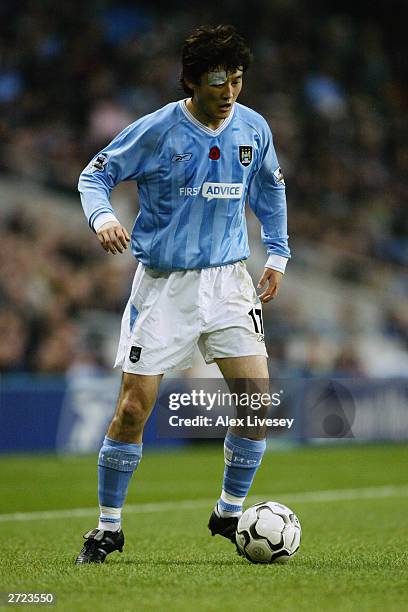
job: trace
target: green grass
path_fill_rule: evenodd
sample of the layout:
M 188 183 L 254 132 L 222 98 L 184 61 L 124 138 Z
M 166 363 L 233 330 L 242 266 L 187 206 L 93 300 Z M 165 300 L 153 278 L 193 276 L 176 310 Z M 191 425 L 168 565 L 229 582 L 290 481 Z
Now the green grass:
M 388 492 L 388 496 L 329 501 L 319 501 L 293 496 L 310 491 L 408 485 L 408 449 L 404 446 L 362 446 L 335 448 L 309 448 L 267 453 L 252 490 L 253 495 L 262 495 L 286 503 L 296 511 L 304 528 L 300 552 L 286 565 L 254 566 L 238 557 L 227 541 L 209 536 L 205 526 L 212 507 L 204 501 L 215 499 L 219 491 L 222 472 L 222 447 L 204 446 L 189 450 L 155 453 L 147 450 L 129 491 L 128 502 L 132 504 L 180 500 L 205 500 L 194 509 L 183 508 L 149 513 L 124 512 L 125 550 L 123 555 L 114 552 L 102 566 L 76 567 L 72 562 L 81 545 L 81 533 L 96 525 L 93 517 L 10 522 L 0 522 L 2 547 L 0 563 L 0 590 L 56 592 L 57 604 L 53 609 L 71 611 L 187 611 L 306 610 L 341 611 L 408 610 L 408 559 L 406 543 L 408 539 L 408 489 Z M 1 513 L 23 512 L 96 506 L 96 457 L 36 457 L 28 456 L 0 458 Z

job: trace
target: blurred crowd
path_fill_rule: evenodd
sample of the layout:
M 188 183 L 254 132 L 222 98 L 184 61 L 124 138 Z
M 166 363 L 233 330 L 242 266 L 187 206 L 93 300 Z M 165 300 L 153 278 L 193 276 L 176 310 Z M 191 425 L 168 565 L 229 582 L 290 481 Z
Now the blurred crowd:
M 304 0 L 255 1 L 250 9 L 228 0 L 220 7 L 214 1 L 184 9 L 182 3 L 134 3 L 91 0 L 87 3 L 22 0 L 0 4 L 0 173 L 25 181 L 35 181 L 55 190 L 75 193 L 78 175 L 90 158 L 127 124 L 170 101 L 185 97 L 178 84 L 180 48 L 184 37 L 193 27 L 202 23 L 233 22 L 249 40 L 256 60 L 246 76 L 241 101 L 262 113 L 269 120 L 288 188 L 290 228 L 295 258 L 297 237 L 316 245 L 317 250 L 327 246 L 370 261 L 375 266 L 391 265 L 401 297 L 401 306 L 384 314 L 384 333 L 408 346 L 407 298 L 408 281 L 404 267 L 408 262 L 408 218 L 406 200 L 408 176 L 408 152 L 406 137 L 407 93 L 402 72 L 403 41 L 391 34 L 380 20 L 327 9 L 313 12 Z M 77 323 L 82 311 L 96 308 L 119 314 L 128 293 L 129 268 L 99 254 L 99 246 L 91 237 L 84 221 L 83 235 L 16 207 L 15 212 L 0 215 L 0 237 L 5 255 L 0 262 L 0 371 L 64 372 L 75 355 L 86 361 L 91 340 L 84 342 Z M 353 265 L 338 267 L 337 275 L 347 281 L 365 281 L 364 272 Z M 328 364 L 351 364 L 354 358 L 347 345 L 341 353 L 328 358 Z M 94 345 L 91 359 L 104 363 L 101 351 Z
M 37 215 L 31 211 L 17 206 L 16 210 L 0 215 L 0 238 L 3 252 L 8 256 L 0 258 L 0 372 L 25 372 L 63 373 L 74 363 L 100 368 L 109 367 L 100 335 L 91 333 L 92 325 L 88 325 L 88 333 L 84 333 L 80 321 L 82 313 L 100 310 L 120 315 L 127 297 L 132 270 L 135 266 L 131 257 L 120 261 L 116 258 L 103 257 L 102 249 L 85 225 L 82 231 L 51 216 Z

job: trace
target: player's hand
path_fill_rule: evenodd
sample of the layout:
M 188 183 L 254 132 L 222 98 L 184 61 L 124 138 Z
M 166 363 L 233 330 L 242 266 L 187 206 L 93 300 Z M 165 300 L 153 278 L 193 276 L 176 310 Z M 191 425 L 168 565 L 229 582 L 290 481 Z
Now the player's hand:
M 98 239 L 101 245 L 107 252 L 111 252 L 112 254 L 123 253 L 127 248 L 130 241 L 130 236 L 125 227 L 118 222 L 110 221 L 101 226 L 96 233 Z
M 257 288 L 262 289 L 267 282 L 268 284 L 267 288 L 259 295 L 259 298 L 262 303 L 266 303 L 275 298 L 278 294 L 280 285 L 283 275 L 281 272 L 269 268 L 265 268 L 263 273 L 259 281 Z

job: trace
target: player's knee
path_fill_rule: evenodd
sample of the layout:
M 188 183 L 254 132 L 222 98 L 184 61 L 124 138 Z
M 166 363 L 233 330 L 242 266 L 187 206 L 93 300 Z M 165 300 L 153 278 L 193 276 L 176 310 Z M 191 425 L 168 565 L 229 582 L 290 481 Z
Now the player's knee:
M 144 423 L 149 413 L 149 407 L 143 404 L 143 403 L 139 398 L 129 395 L 125 395 L 121 400 L 119 407 L 118 414 L 123 425 L 126 428 L 139 425 Z

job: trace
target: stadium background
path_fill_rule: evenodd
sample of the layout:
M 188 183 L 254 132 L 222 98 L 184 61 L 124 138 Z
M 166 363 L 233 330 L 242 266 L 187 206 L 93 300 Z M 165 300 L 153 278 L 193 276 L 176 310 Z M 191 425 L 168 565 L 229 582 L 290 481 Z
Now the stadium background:
M 399 498 L 393 510 L 396 523 L 407 489 L 402 466 L 408 433 L 406 396 L 396 394 L 393 382 L 405 379 L 408 371 L 408 219 L 406 202 L 408 153 L 406 141 L 407 84 L 404 66 L 407 56 L 403 1 L 353 2 L 290 0 L 266 0 L 187 3 L 105 1 L 69 2 L 6 0 L 0 4 L 0 321 L 0 453 L 2 514 L 56 510 L 69 519 L 72 537 L 84 529 L 96 503 L 95 454 L 115 399 L 120 374 L 111 371 L 122 310 L 128 296 L 135 263 L 130 253 L 108 257 L 87 227 L 76 190 L 78 175 L 92 155 L 127 124 L 183 94 L 178 85 L 180 43 L 192 27 L 202 23 L 234 23 L 248 39 L 256 59 L 246 77 L 240 101 L 262 113 L 270 123 L 287 186 L 290 242 L 293 255 L 278 299 L 264 309 L 265 333 L 272 377 L 364 380 L 366 398 L 379 386 L 383 391 L 379 402 L 368 402 L 360 440 L 384 440 L 388 445 L 309 449 L 291 445 L 267 458 L 255 492 L 293 491 L 283 502 L 294 500 L 310 532 L 321 527 L 307 503 L 308 490 L 366 486 L 364 496 Z M 221 446 L 152 450 L 129 497 L 133 503 L 213 497 L 220 478 Z M 26 554 L 26 541 L 35 537 L 29 549 L 39 568 L 54 554 L 37 543 L 48 541 L 50 532 L 61 543 L 59 571 L 79 586 L 66 566 L 67 551 L 78 552 L 59 522 L 16 523 L 12 514 L 0 518 L 13 537 L 9 558 Z M 346 541 L 359 546 L 358 514 L 372 520 L 371 538 L 390 501 L 386 499 L 367 508 L 361 503 L 348 511 L 339 501 L 339 515 L 321 505 L 328 536 L 339 548 L 339 557 L 358 573 L 341 548 L 341 526 L 347 525 Z M 122 221 L 130 225 L 138 211 L 132 184 L 121 184 L 114 192 L 113 203 Z M 247 265 L 254 279 L 258 277 L 265 261 L 257 219 L 248 214 L 252 256 Z M 139 537 L 140 524 L 153 560 L 163 552 L 147 516 L 137 514 L 126 519 Z M 311 601 L 320 588 L 309 571 L 307 551 L 300 563 L 299 586 L 308 575 Z M 159 590 L 156 603 L 179 609 L 169 593 Z M 30 584 L 46 587 L 52 584 L 39 569 Z M 197 359 L 194 376 L 217 376 Z M 152 422 L 147 433 L 147 447 L 160 444 Z M 263 598 L 270 581 L 258 584 L 258 609 L 264 609 Z M 197 592 L 196 609 L 216 609 L 204 605 L 210 595 Z M 196 556 L 207 550 L 205 537 L 198 531 Z M 387 590 L 389 609 L 398 609 L 395 591 Z M 176 547 L 180 533 L 187 537 L 184 523 L 171 542 Z M 20 588 L 31 569 L 22 564 Z M 375 544 L 391 551 L 393 539 Z M 335 600 L 328 599 L 324 609 L 337 609 Z M 61 582 L 72 608 L 70 586 Z M 205 463 L 207 478 L 195 474 Z M 389 561 L 390 581 L 398 570 Z M 374 605 L 379 581 L 371 586 Z M 202 508 L 203 526 L 208 512 L 208 502 Z M 78 589 L 75 609 L 83 609 Z M 332 585 L 344 584 L 341 571 Z M 361 498 L 348 490 L 343 499 Z M 54 450 L 74 453 L 56 458 Z M 350 593 L 343 593 L 351 607 L 354 600 Z M 153 603 L 141 596 L 147 610 Z M 325 567 L 317 560 L 317 574 Z

